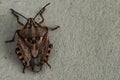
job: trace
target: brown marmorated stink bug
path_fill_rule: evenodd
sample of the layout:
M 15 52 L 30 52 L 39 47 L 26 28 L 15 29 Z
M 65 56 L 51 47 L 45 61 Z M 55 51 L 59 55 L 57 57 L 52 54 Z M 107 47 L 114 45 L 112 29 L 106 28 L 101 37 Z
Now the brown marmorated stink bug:
M 7 42 L 5 43 L 14 42 L 15 36 L 17 33 L 18 37 L 17 47 L 15 51 L 21 61 L 22 61 L 23 65 L 23 73 L 24 73 L 26 68 L 30 68 L 33 72 L 39 72 L 42 68 L 43 64 L 46 63 L 49 67 L 50 69 L 51 67 L 51 66 L 48 62 L 48 60 L 51 50 L 53 47 L 54 46 L 50 43 L 48 35 L 48 31 L 52 31 L 57 29 L 58 28 L 60 27 L 58 26 L 57 26 L 53 28 L 47 27 L 48 26 L 43 26 L 42 23 L 44 22 L 44 18 L 43 15 L 42 15 L 45 10 L 46 6 L 47 6 L 51 3 L 46 4 L 39 12 L 38 12 L 34 18 L 27 18 L 19 13 L 12 9 L 11 10 L 12 14 L 17 18 L 17 22 L 23 27 L 20 29 L 16 30 L 16 32 L 15 32 L 13 37 L 12 40 L 5 41 Z M 19 16 L 20 16 L 27 20 L 26 24 L 23 24 L 23 23 L 19 21 Z M 35 19 L 38 15 L 40 16 L 42 20 L 39 23 L 35 21 Z

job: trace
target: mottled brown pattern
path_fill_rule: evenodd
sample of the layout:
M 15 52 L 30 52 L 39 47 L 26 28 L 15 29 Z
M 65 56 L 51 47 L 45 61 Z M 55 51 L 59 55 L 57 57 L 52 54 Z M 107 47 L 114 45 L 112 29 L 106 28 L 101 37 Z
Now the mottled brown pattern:
M 44 22 L 44 20 L 43 15 L 42 15 L 45 10 L 45 7 L 49 5 L 50 3 L 47 4 L 38 12 L 34 18 L 27 18 L 19 13 L 12 9 L 11 10 L 13 15 L 17 18 L 17 22 L 22 26 L 22 28 L 17 30 L 16 31 L 14 34 L 13 39 L 8 41 L 6 41 L 6 43 L 11 42 L 13 42 L 15 38 L 16 33 L 17 33 L 18 37 L 17 47 L 16 49 L 16 53 L 23 64 L 23 74 L 25 71 L 25 69 L 30 67 L 33 72 L 39 72 L 42 68 L 43 64 L 46 63 L 51 69 L 51 65 L 48 62 L 49 57 L 51 50 L 53 47 L 54 46 L 50 43 L 48 35 L 49 30 L 50 31 L 57 30 L 55 29 L 59 28 L 59 26 L 52 28 L 45 26 L 40 25 Z M 23 23 L 19 21 L 19 16 L 20 16 L 27 20 L 27 22 L 28 23 L 24 24 Z M 39 14 L 42 20 L 38 23 L 35 21 L 35 19 Z

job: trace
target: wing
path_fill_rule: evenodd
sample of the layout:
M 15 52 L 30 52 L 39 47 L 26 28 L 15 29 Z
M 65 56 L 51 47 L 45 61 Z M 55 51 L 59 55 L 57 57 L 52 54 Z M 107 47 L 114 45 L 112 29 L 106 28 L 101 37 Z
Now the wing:
M 29 62 L 31 58 L 30 52 L 28 48 L 25 44 L 23 40 L 19 37 L 18 40 L 16 51 L 16 55 L 17 54 L 19 58 L 22 62 L 24 66 L 25 67 L 29 67 L 30 63 L 29 65 Z
M 19 58 L 22 62 L 24 66 L 23 71 L 24 73 L 25 68 L 30 66 L 33 71 L 35 72 L 39 72 L 42 68 L 43 64 L 45 63 L 51 68 L 50 64 L 48 64 L 48 61 L 51 50 L 53 46 L 54 45 L 50 44 L 49 38 L 47 32 L 44 36 L 40 36 L 40 38 L 38 41 L 36 38 L 32 37 L 31 38 L 30 40 L 25 38 L 24 41 L 19 36 L 18 41 L 18 47 L 16 48 L 16 52 L 19 57 Z M 37 43 L 32 43 L 33 41 L 34 39 L 36 42 Z
M 42 45 L 43 45 L 41 49 L 38 51 L 43 53 L 42 54 L 41 62 L 44 62 L 45 63 L 51 68 L 50 64 L 48 64 L 48 60 L 50 55 L 50 53 L 53 47 L 54 46 L 50 43 L 48 35 L 45 35 L 43 39 Z

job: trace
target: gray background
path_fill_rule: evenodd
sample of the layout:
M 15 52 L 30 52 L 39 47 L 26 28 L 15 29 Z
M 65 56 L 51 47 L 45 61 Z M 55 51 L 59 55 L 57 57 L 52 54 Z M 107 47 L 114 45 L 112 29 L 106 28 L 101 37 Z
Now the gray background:
M 0 0 L 0 80 L 120 80 L 120 25 L 120 0 Z M 19 12 L 28 17 L 33 17 L 44 5 L 48 3 L 49 2 L 52 4 L 47 7 L 45 14 L 44 12 L 45 21 L 45 25 L 54 27 L 55 25 L 59 25 L 62 27 L 61 28 L 49 34 L 51 42 L 53 43 L 54 47 L 51 54 L 49 62 L 52 67 L 51 71 L 47 65 L 44 65 L 44 67 L 42 71 L 38 73 L 34 73 L 28 69 L 24 75 L 22 72 L 22 65 L 14 51 L 14 50 L 16 46 L 16 41 L 15 43 L 5 44 L 4 41 L 7 40 L 11 39 L 15 31 L 21 27 L 17 24 L 16 19 L 11 13 L 9 9 L 12 8 Z

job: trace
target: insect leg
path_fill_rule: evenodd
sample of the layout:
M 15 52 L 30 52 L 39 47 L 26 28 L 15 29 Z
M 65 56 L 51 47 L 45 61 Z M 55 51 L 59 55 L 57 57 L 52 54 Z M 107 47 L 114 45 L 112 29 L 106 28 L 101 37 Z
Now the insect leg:
M 49 67 L 51 70 L 51 65 L 47 62 L 45 62 Z
M 12 9 L 11 10 L 13 15 L 17 18 L 17 22 L 22 26 L 24 26 L 24 24 L 23 23 L 19 21 L 19 17 L 16 13 L 15 15 L 16 12 Z
M 23 68 L 23 73 L 25 73 L 25 65 Z
M 23 73 L 25 73 L 25 69 L 29 67 L 29 64 L 28 66 L 26 62 L 24 63 L 23 64 Z
M 24 65 L 23 67 L 23 73 L 25 73 L 25 71 L 26 67 Z
M 47 27 L 49 31 L 50 30 L 53 31 L 59 28 L 61 26 L 57 26 L 53 28 L 49 27 Z
M 14 34 L 12 39 L 4 42 L 7 42 L 5 43 L 14 42 L 15 37 L 16 33 L 18 33 L 19 30 L 16 30 Z
M 53 47 L 53 44 L 50 43 L 48 47 L 48 50 L 46 55 L 45 56 L 44 61 L 49 67 L 51 70 L 51 65 L 47 62 L 51 51 Z

